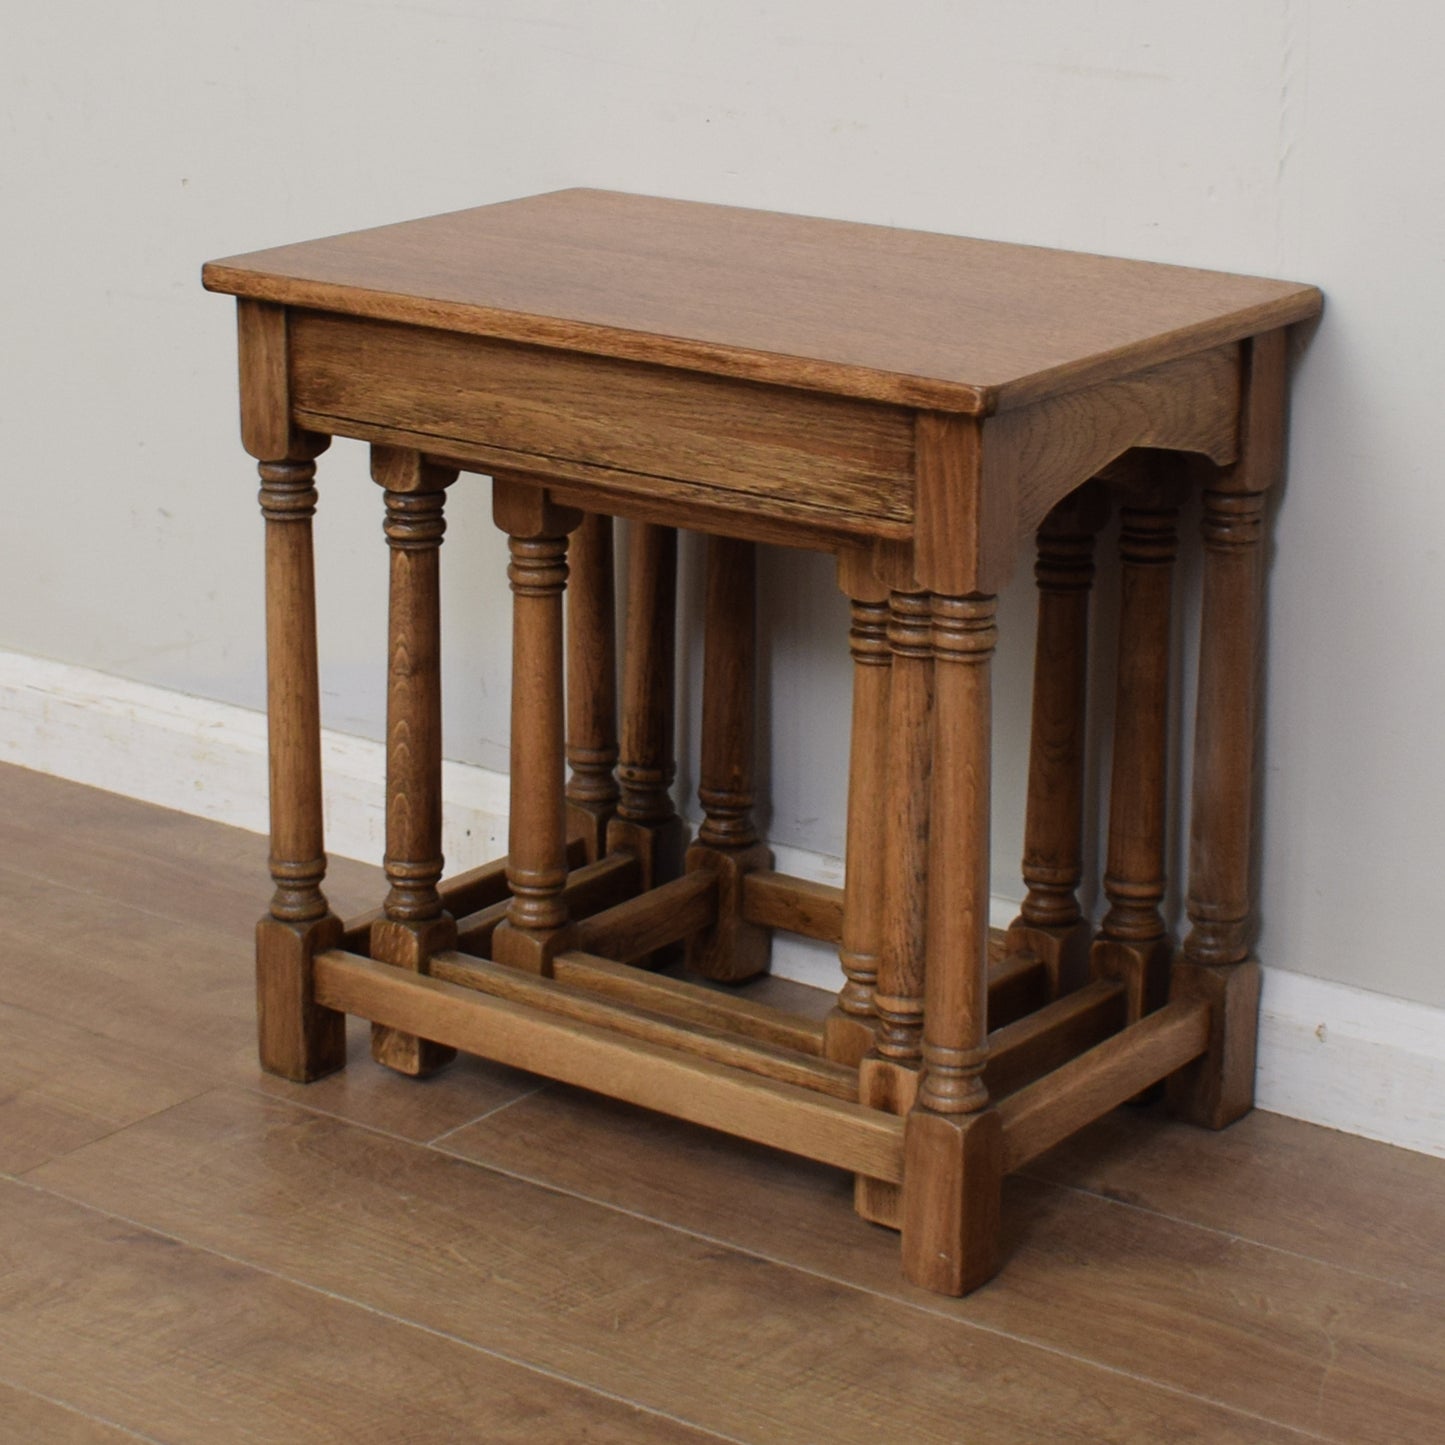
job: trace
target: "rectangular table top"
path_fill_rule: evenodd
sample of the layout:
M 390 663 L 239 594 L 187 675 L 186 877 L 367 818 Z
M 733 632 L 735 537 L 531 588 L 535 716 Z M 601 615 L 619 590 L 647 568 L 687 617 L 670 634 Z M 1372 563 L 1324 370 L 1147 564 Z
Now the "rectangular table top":
M 267 250 L 209 263 L 202 274 L 207 288 L 246 298 L 395 321 L 953 412 L 987 413 L 1130 372 L 1309 318 L 1322 307 L 1318 289 L 1295 283 L 931 233 L 593 190 L 567 190 Z

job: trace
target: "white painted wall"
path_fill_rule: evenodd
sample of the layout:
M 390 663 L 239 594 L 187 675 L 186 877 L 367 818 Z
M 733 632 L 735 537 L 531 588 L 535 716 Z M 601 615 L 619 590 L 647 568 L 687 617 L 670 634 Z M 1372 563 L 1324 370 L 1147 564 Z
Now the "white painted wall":
M 1270 608 L 1263 957 L 1273 965 L 1422 1002 L 1445 1003 L 1434 916 L 1445 864 L 1439 817 L 1445 793 L 1445 572 L 1442 303 L 1445 299 L 1445 177 L 1435 152 L 1445 121 L 1445 9 L 1419 0 L 1367 5 L 1346 0 L 904 0 L 779 0 L 764 5 L 695 0 L 439 0 L 413 5 L 347 0 L 139 0 L 127 5 L 5 0 L 0 65 L 0 252 L 6 264 L 0 391 L 5 491 L 0 646 L 252 708 L 262 703 L 258 525 L 252 472 L 235 439 L 233 335 L 228 303 L 199 291 L 198 265 L 211 256 L 574 184 L 630 189 L 1294 277 L 1325 288 L 1328 313 L 1298 368 L 1291 477 L 1278 511 Z M 848 677 L 840 605 L 820 558 L 764 565 L 771 633 L 773 832 L 782 841 L 829 854 L 841 850 Z M 379 501 L 358 446 L 339 443 L 325 459 L 319 543 L 327 724 L 366 736 L 380 733 L 385 596 Z M 445 553 L 449 756 L 505 768 L 506 608 L 498 546 L 481 483 L 453 489 Z M 1032 602 L 1025 578 L 1003 606 L 995 889 L 1015 895 Z

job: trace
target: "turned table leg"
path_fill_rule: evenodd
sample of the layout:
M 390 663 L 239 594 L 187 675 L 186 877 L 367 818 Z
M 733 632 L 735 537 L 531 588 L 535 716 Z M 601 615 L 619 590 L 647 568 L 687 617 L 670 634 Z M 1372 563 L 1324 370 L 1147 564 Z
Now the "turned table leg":
M 1027 892 L 1018 917 L 1010 926 L 1006 946 L 1008 953 L 1031 953 L 1046 965 L 1054 997 L 1080 984 L 1086 970 L 1091 931 L 1077 897 L 1082 874 L 1082 849 L 1089 608 L 1094 571 L 1093 556 L 1094 535 L 1104 519 L 1104 505 L 1093 485 L 1081 489 L 1054 508 L 1038 532 L 1036 571 L 1038 606 L 1023 874 Z
M 1204 998 L 1212 1005 L 1209 1051 L 1169 1080 L 1170 1103 L 1186 1118 L 1212 1128 L 1222 1128 L 1252 1108 L 1260 982 L 1259 965 L 1251 959 L 1251 880 L 1260 657 L 1264 581 L 1262 544 L 1266 493 L 1282 471 L 1286 390 L 1286 332 L 1256 337 L 1250 346 L 1240 460 L 1205 491 L 1203 516 L 1204 566 L 1187 909 L 1192 926 L 1171 974 L 1171 996 Z
M 270 804 L 270 869 L 275 885 L 269 911 L 256 926 L 256 954 L 260 1061 L 265 1070 L 302 1083 L 342 1068 L 346 1062 L 345 1016 L 313 1002 L 312 963 L 317 952 L 338 946 L 343 925 L 330 911 L 321 887 L 325 874 L 314 573 L 311 522 L 316 503 L 314 457 L 327 447 L 328 438 L 295 437 L 288 458 L 260 462 L 260 502 L 266 529 L 266 607 Z
M 607 831 L 607 851 L 625 850 L 638 855 L 643 892 L 679 876 L 683 870 L 684 826 L 670 794 L 676 768 L 674 753 L 677 535 L 674 529 L 633 521 L 628 527 L 628 564 L 619 803 Z
M 933 597 L 934 738 L 928 884 L 927 955 L 921 1086 L 907 1121 L 902 1209 L 903 1269 L 914 1284 L 958 1295 L 976 1287 L 996 1273 L 1002 1172 L 1002 1127 L 981 1079 L 987 1056 L 987 1017 L 991 723 L 990 662 L 996 639 L 994 597 Z
M 838 1062 L 856 1067 L 875 1045 L 875 992 L 878 984 L 887 839 L 881 824 L 887 792 L 889 696 L 892 654 L 889 646 L 887 593 L 874 582 L 867 554 L 841 554 L 838 580 L 851 606 L 850 651 L 853 662 L 853 693 L 845 854 L 845 881 L 840 958 L 846 981 L 825 1023 L 824 1055 Z
M 607 826 L 616 809 L 619 792 L 615 771 L 618 762 L 616 661 L 614 603 L 613 522 L 607 515 L 587 514 L 571 539 L 566 607 L 567 730 L 566 755 L 571 774 L 565 789 L 569 836 L 583 838 L 590 863 L 605 854 Z
M 441 772 L 442 759 L 439 552 L 445 528 L 444 493 L 458 473 L 428 463 L 416 452 L 380 445 L 372 447 L 372 476 L 385 490 L 385 533 L 390 550 L 390 579 L 387 718 L 386 876 L 390 886 L 382 917 L 371 925 L 369 948 L 372 958 L 425 974 L 431 953 L 455 946 L 457 926 L 443 907 L 437 889 L 443 870 Z M 455 1049 L 376 1023 L 372 1030 L 373 1058 L 400 1072 L 420 1078 L 433 1072 L 455 1057 Z
M 1112 771 L 1104 890 L 1110 904 L 1091 952 L 1091 969 L 1096 977 L 1115 979 L 1125 985 L 1127 1017 L 1133 1022 L 1162 1004 L 1167 996 L 1172 943 L 1161 909 L 1166 885 L 1167 771 L 1172 580 L 1177 547 L 1177 507 L 1142 501 L 1123 506 L 1120 537 L 1121 593 Z
M 498 478 L 494 479 L 494 517 L 508 535 L 511 559 L 508 575 L 513 595 L 513 654 L 509 836 L 507 877 L 512 896 L 505 919 L 491 938 L 493 959 L 535 973 L 548 974 L 568 920 L 565 792 L 564 788 L 563 595 L 567 579 L 568 532 L 580 523 L 580 514 L 554 506 L 541 488 Z
M 887 788 L 880 820 L 884 839 L 880 953 L 874 1005 L 878 1023 L 874 1046 L 859 1065 L 860 1103 L 901 1115 L 909 1113 L 916 1097 L 922 1049 L 932 753 L 933 661 L 930 600 L 926 593 L 895 591 L 890 594 L 887 636 L 892 660 L 889 692 Z M 898 1186 L 860 1175 L 854 1202 L 859 1213 L 873 1222 L 899 1227 L 901 1202 Z
M 772 868 L 773 854 L 759 839 L 753 816 L 754 788 L 756 652 L 756 548 L 752 543 L 711 535 L 707 540 L 702 736 L 699 799 L 705 815 L 696 841 L 686 854 L 686 870 L 709 869 L 717 878 L 717 921 L 712 927 L 689 937 L 686 956 L 689 968 L 712 979 L 736 983 L 768 971 L 771 931 L 742 917 L 743 878 L 749 871 Z

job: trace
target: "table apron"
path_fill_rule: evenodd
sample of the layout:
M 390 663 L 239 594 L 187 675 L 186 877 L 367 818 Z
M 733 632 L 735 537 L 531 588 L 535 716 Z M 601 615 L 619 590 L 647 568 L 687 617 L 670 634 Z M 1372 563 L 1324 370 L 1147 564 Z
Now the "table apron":
M 307 427 L 330 421 L 344 434 L 416 438 L 430 452 L 521 473 L 551 474 L 581 487 L 645 497 L 678 490 L 680 500 L 714 502 L 791 521 L 832 519 L 841 534 L 907 535 L 913 519 L 914 413 L 909 409 L 479 337 L 357 317 L 292 310 L 286 327 L 293 417 Z

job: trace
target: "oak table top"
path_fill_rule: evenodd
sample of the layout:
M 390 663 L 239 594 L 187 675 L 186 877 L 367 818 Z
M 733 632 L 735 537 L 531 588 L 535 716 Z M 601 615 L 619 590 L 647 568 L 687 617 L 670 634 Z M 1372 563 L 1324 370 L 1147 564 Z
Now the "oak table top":
M 1028 246 L 580 188 L 562 191 L 231 257 L 205 266 L 207 288 L 260 301 L 391 321 L 955 413 L 984 415 L 1141 370 L 1306 319 L 1321 309 L 1320 292 L 1307 285 Z

